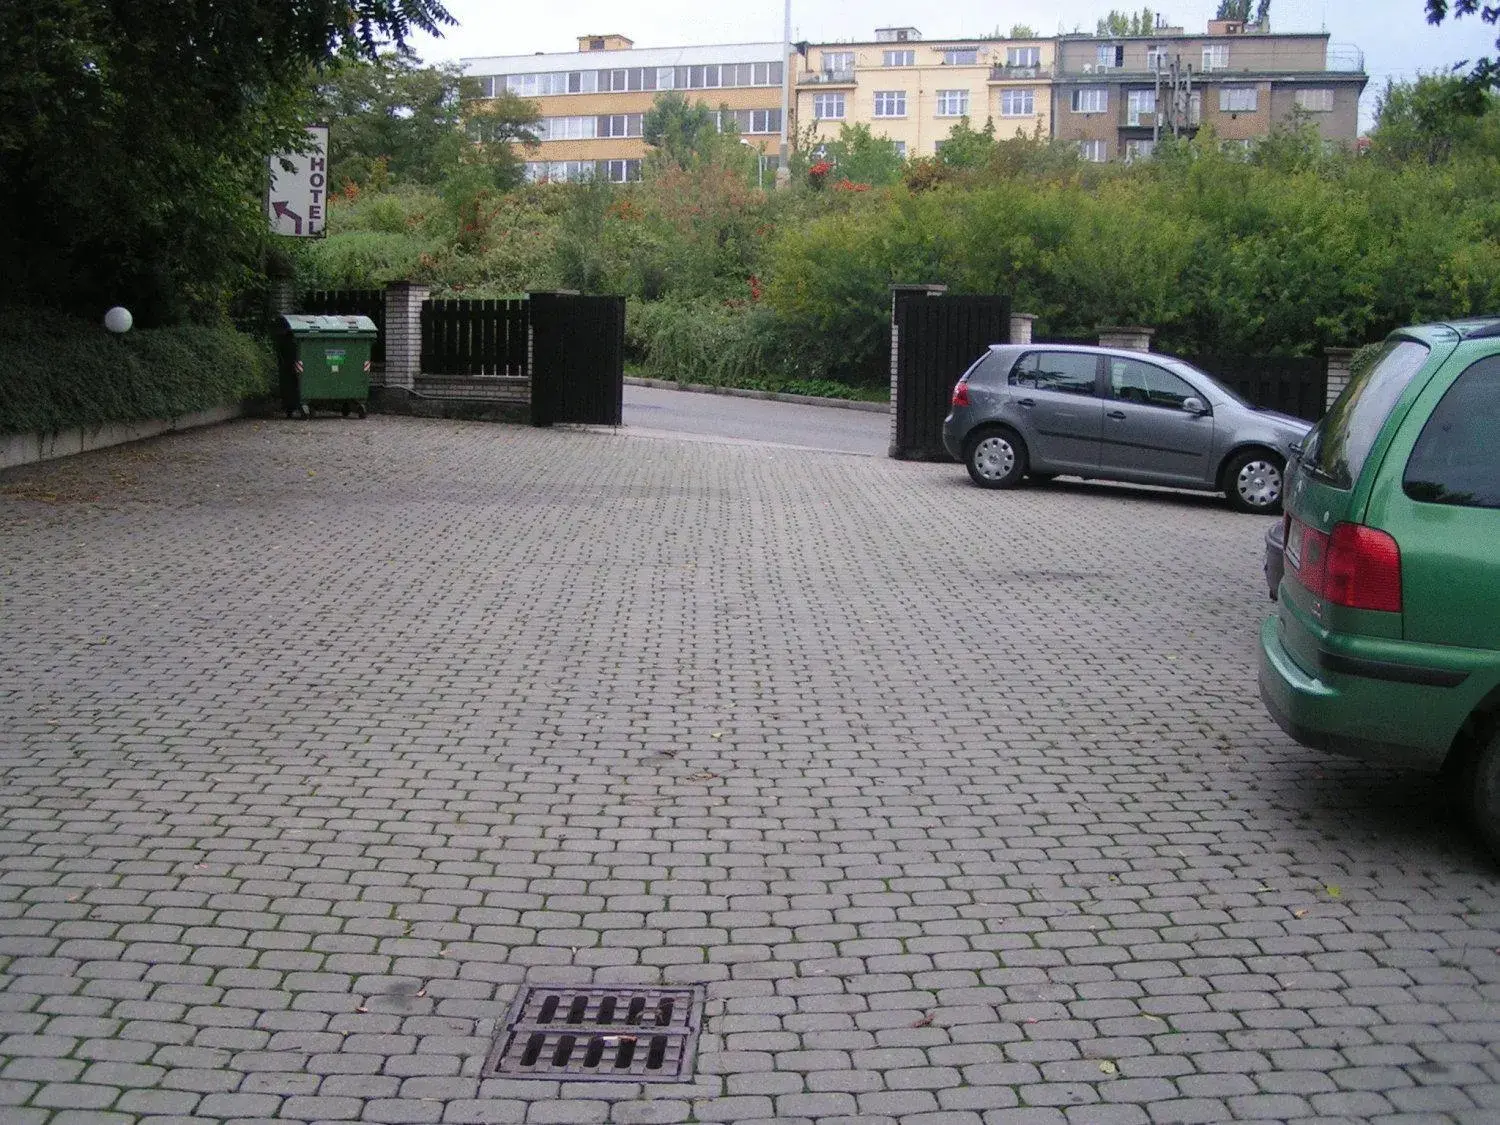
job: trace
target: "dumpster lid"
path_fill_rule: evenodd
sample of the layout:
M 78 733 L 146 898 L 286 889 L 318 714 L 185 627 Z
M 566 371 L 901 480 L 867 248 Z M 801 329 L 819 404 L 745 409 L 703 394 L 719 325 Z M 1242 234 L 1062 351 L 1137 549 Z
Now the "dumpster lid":
M 285 314 L 278 318 L 282 330 L 294 335 L 335 334 L 341 335 L 360 334 L 377 334 L 378 328 L 370 317 L 355 315 L 331 315 Z

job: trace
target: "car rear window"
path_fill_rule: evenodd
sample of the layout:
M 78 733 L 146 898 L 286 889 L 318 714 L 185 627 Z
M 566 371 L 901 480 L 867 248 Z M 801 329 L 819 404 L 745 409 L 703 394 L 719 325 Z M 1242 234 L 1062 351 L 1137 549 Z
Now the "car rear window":
M 1385 346 L 1375 363 L 1351 381 L 1309 437 L 1302 463 L 1311 474 L 1341 489 L 1351 489 L 1391 411 L 1413 377 L 1426 361 L 1430 350 L 1426 345 L 1410 340 L 1393 340 Z
M 1478 361 L 1466 369 L 1444 395 L 1423 428 L 1407 464 L 1403 482 L 1404 490 L 1412 499 L 1423 502 L 1482 508 L 1500 508 L 1500 456 L 1495 452 L 1500 439 L 1500 355 Z
M 1012 370 L 1009 379 L 1011 385 L 1072 394 L 1093 396 L 1096 392 L 1098 357 L 1095 353 L 1073 352 L 1032 352 L 1022 357 Z

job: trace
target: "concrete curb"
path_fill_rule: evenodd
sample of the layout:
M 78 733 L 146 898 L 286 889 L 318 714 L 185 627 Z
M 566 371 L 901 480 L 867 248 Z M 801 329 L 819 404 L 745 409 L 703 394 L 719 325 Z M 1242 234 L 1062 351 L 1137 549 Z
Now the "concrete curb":
M 125 423 L 114 423 L 88 428 L 75 428 L 48 434 L 33 433 L 0 435 L 0 469 L 66 457 L 90 451 L 151 438 L 164 433 L 218 424 L 243 416 L 248 411 L 245 403 L 235 403 L 166 420 L 151 419 Z
M 889 404 L 812 396 L 803 396 L 777 392 L 694 384 L 685 384 L 664 380 L 630 377 L 623 379 L 627 385 L 756 399 L 857 410 L 874 413 L 888 414 L 890 410 Z

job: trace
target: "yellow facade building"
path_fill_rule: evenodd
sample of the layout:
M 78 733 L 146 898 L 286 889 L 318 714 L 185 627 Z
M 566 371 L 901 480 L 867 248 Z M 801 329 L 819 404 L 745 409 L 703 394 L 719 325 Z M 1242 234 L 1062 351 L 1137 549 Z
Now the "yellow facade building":
M 1050 135 L 1052 108 L 1050 88 L 1055 56 L 1054 39 L 924 41 L 916 28 L 878 29 L 873 41 L 800 45 L 795 55 L 795 120 L 800 138 L 812 122 L 814 143 L 835 139 L 842 125 L 867 124 L 875 136 L 891 139 L 903 157 L 932 156 L 957 122 L 966 117 L 976 130 L 993 120 L 996 137 Z

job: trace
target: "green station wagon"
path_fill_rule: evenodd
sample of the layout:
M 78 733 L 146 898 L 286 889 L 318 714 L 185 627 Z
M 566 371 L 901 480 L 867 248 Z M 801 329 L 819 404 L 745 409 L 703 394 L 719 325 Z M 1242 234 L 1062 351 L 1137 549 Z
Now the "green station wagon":
M 1500 857 L 1500 318 L 1407 328 L 1389 337 L 1376 363 L 1353 379 L 1311 434 L 1289 470 L 1285 500 L 1285 564 L 1276 611 L 1261 630 L 1260 690 L 1266 707 L 1284 730 L 1305 745 L 1385 764 L 1450 773 L 1488 846 Z

